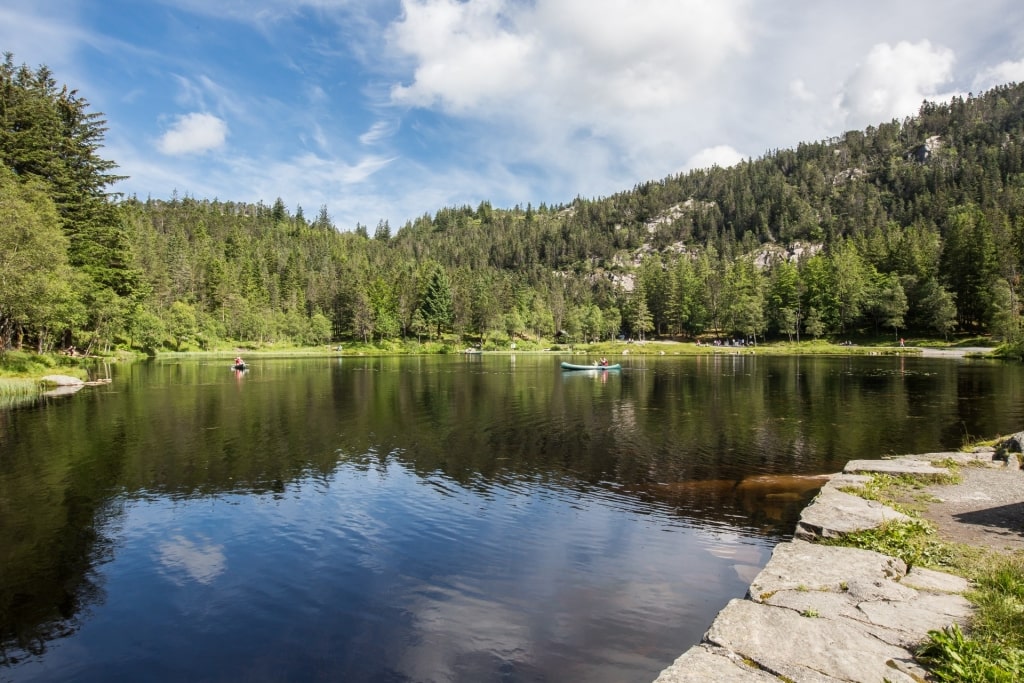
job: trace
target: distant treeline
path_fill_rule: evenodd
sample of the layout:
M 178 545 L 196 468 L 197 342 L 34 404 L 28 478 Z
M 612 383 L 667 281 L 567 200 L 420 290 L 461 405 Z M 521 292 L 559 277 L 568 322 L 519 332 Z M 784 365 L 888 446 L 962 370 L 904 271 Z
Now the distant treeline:
M 988 332 L 1010 341 L 1021 338 L 1021 271 L 1024 255 L 1024 86 L 1010 85 L 944 104 L 924 103 L 917 116 L 749 160 L 732 167 L 688 172 L 601 199 L 578 198 L 566 205 L 497 209 L 488 204 L 445 208 L 393 230 L 387 222 L 338 231 L 324 206 L 312 220 L 278 199 L 272 205 L 200 200 L 184 197 L 159 200 L 110 196 L 116 164 L 99 156 L 106 124 L 75 91 L 57 85 L 48 69 L 17 66 L 9 53 L 0 76 L 0 347 L 107 349 L 120 346 L 151 350 L 288 341 L 301 344 L 462 336 L 486 344 L 538 338 L 576 341 L 659 335 L 798 338 L 824 335 Z

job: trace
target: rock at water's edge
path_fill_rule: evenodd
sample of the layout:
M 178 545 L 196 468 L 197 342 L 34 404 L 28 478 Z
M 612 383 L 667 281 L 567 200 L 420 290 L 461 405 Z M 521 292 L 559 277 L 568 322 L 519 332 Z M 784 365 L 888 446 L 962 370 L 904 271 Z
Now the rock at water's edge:
M 82 379 L 66 375 L 55 374 L 53 375 L 46 375 L 40 379 L 40 383 L 59 386 L 72 386 L 83 385 L 86 383 Z

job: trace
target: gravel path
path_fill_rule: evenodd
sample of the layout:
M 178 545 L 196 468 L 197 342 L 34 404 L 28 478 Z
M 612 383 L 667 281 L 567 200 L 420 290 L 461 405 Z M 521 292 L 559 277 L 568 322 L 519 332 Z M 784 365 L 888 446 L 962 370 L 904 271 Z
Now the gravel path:
M 970 347 L 948 348 L 937 348 L 921 347 L 921 355 L 924 357 L 963 357 L 968 354 L 986 354 L 994 350 L 989 347 Z
M 997 550 L 1024 551 L 1024 469 L 966 466 L 959 469 L 963 482 L 953 485 L 930 485 L 925 491 L 940 500 L 928 503 L 921 515 L 937 526 L 939 536 L 944 540 Z M 1016 463 L 1012 456 L 1011 465 Z

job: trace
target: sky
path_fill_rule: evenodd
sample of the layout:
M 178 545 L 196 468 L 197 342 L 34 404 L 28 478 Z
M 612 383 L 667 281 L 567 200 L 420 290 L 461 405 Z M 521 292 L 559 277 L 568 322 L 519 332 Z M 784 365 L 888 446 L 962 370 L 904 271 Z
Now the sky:
M 577 197 L 598 198 L 699 167 L 721 166 L 915 114 L 923 100 L 941 101 L 1024 79 L 1024 4 L 1017 0 L 783 0 L 4 0 L 0 5 L 0 51 L 12 53 L 16 64 L 48 65 L 58 82 L 76 89 L 108 123 L 102 157 L 115 161 L 126 178 L 111 189 L 144 200 L 177 197 L 272 204 L 280 197 L 289 210 L 314 219 L 323 206 L 340 231 L 387 222 L 393 229 L 445 207 L 489 203 L 496 208 L 565 204 Z

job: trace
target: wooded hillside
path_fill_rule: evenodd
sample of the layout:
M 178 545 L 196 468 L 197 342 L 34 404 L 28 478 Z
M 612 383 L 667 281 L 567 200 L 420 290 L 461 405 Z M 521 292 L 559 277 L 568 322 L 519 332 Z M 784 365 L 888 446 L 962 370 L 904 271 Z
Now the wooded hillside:
M 727 169 L 700 170 L 641 185 L 607 198 L 575 200 L 560 206 L 445 207 L 394 230 L 385 222 L 375 228 L 335 226 L 324 208 L 312 220 L 280 199 L 270 205 L 176 197 L 166 200 L 112 197 L 115 163 L 100 156 L 105 123 L 74 90 L 59 86 L 46 68 L 17 67 L 8 54 L 0 78 L 0 347 L 109 349 L 118 345 L 154 350 L 289 340 L 303 344 L 463 335 L 491 343 L 562 336 L 571 341 L 630 336 L 714 334 L 790 338 L 827 335 L 989 332 L 1010 341 L 1021 338 L 1021 270 L 1024 252 L 1024 86 L 1012 85 L 944 104 L 924 103 L 917 116 L 767 154 Z

